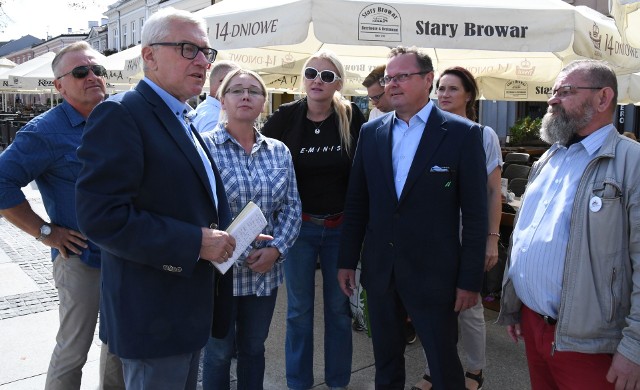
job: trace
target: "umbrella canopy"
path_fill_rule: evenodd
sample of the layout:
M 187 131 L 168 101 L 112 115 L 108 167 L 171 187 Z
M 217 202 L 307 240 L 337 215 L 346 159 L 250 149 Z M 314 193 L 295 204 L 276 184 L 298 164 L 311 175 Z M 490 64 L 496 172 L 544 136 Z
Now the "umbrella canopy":
M 15 67 L 17 64 L 14 62 L 6 58 L 0 58 L 0 68 L 2 69 L 6 69 Z
M 51 65 L 56 53 L 46 53 L 45 55 L 37 57 L 30 61 L 26 62 L 30 66 L 23 68 L 15 68 L 5 73 L 10 76 L 7 87 L 19 90 L 30 90 L 53 89 L 54 74 Z M 127 90 L 130 86 L 129 73 L 126 68 L 127 60 L 139 55 L 141 49 L 137 46 L 137 55 L 134 48 L 128 49 L 108 57 L 106 57 L 100 54 L 96 55 L 96 61 L 107 69 L 107 74 L 105 78 L 107 82 L 107 87 L 112 90 Z M 2 74 L 0 74 L 0 80 L 2 80 Z
M 18 77 L 28 73 L 34 70 L 48 65 L 49 69 L 51 69 L 51 63 L 56 54 L 52 52 L 48 52 L 32 59 L 0 73 L 0 81 L 1 89 L 7 90 L 16 90 L 21 88 L 21 87 Z
M 609 0 L 609 10 L 614 19 L 619 31 L 626 43 L 634 47 L 640 47 L 640 0 Z
M 234 60 L 244 67 L 262 72 L 271 87 L 281 86 L 298 90 L 300 69 L 307 57 L 321 48 L 333 50 L 346 66 L 345 94 L 363 93 L 362 80 L 376 66 L 385 62 L 389 48 L 401 44 L 407 46 L 414 45 L 428 49 L 437 70 L 457 65 L 467 67 L 479 80 L 484 77 L 514 81 L 551 83 L 561 68 L 572 60 L 580 58 L 597 58 L 607 60 L 620 75 L 640 70 L 640 60 L 632 50 L 624 50 L 621 38 L 612 20 L 586 7 L 575 7 L 557 0 L 514 0 L 507 2 L 500 0 L 392 0 L 381 3 L 359 0 L 226 0 L 197 12 L 208 21 L 210 39 L 214 47 L 221 50 L 219 57 Z M 530 100 L 546 100 L 545 93 L 527 95 Z M 505 100 L 505 94 L 491 95 L 487 92 L 485 98 Z M 507 94 L 506 100 L 521 100 L 518 94 Z
M 103 65 L 108 70 L 108 74 L 107 78 L 110 83 L 115 84 L 129 84 L 129 78 L 134 77 L 141 78 L 142 70 L 141 61 L 141 45 L 137 45 L 113 54 L 109 56 L 104 60 Z

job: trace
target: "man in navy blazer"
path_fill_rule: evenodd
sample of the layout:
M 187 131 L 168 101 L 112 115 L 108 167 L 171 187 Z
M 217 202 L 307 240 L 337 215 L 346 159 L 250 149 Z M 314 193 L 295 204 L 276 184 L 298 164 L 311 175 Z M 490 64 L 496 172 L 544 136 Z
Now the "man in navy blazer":
M 225 228 L 231 219 L 225 191 L 215 164 L 198 134 L 184 119 L 184 112 L 192 110 L 185 101 L 201 92 L 210 63 L 215 59 L 216 51 L 210 48 L 204 21 L 188 12 L 167 8 L 159 11 L 149 18 L 143 29 L 141 54 L 146 75 L 133 90 L 112 97 L 97 107 L 89 117 L 78 155 L 83 165 L 77 185 L 77 205 L 80 230 L 102 249 L 101 337 L 108 339 L 109 349 L 122 359 L 127 389 L 196 389 L 199 353 L 217 325 L 225 335 L 225 315 L 220 315 L 218 302 L 231 300 L 231 285 L 214 279 L 213 263 L 225 261 L 235 250 L 235 239 L 216 227 Z
M 367 292 L 376 370 L 376 389 L 405 389 L 404 357 L 405 346 L 403 304 L 411 318 L 425 351 L 431 371 L 433 387 L 439 389 L 465 389 L 462 367 L 457 352 L 457 313 L 475 305 L 482 284 L 487 227 L 485 158 L 478 125 L 461 117 L 441 111 L 428 99 L 434 76 L 431 59 L 417 48 L 396 47 L 391 51 L 382 83 L 395 111 L 363 125 L 352 168 L 345 207 L 345 219 L 340 247 L 338 280 L 344 292 L 349 296 L 355 286 L 355 268 L 361 257 L 361 281 Z

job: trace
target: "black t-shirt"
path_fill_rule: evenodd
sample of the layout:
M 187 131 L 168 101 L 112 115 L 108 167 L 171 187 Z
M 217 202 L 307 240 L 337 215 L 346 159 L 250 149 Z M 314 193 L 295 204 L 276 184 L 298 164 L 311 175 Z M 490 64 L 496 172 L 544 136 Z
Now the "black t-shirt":
M 302 129 L 301 143 L 299 150 L 291 150 L 291 154 L 297 154 L 295 161 L 295 170 L 299 193 L 301 198 L 303 211 L 307 213 L 323 215 L 342 212 L 344 208 L 344 195 L 347 189 L 351 160 L 347 154 L 342 148 L 334 112 L 318 127 L 319 123 L 314 123 L 307 119 Z M 316 127 L 319 131 L 316 135 Z
M 306 118 L 307 110 L 306 97 L 300 100 L 282 105 L 265 124 L 262 130 L 264 135 L 283 141 L 290 150 L 295 168 L 299 193 L 302 203 L 302 211 L 309 214 L 326 215 L 339 213 L 343 211 L 349 176 L 360 129 L 365 120 L 361 112 L 355 104 L 351 103 L 352 116 L 350 125 L 351 147 L 349 154 L 342 148 L 338 131 L 337 116 L 334 111 L 323 123 L 318 122 L 314 123 Z M 318 134 L 314 131 L 319 128 Z

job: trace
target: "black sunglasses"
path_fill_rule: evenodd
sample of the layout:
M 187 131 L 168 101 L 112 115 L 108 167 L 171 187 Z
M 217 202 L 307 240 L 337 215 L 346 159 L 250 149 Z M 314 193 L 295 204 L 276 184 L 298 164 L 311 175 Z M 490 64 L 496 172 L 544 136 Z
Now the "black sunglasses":
M 315 80 L 319 75 L 322 82 L 327 83 L 332 83 L 336 81 L 342 79 L 335 72 L 328 70 L 319 71 L 316 69 L 311 67 L 307 67 L 304 71 L 304 77 L 308 80 Z
M 71 74 L 74 78 L 78 79 L 82 79 L 88 76 L 90 69 L 94 74 L 96 76 L 101 77 L 107 75 L 107 71 L 105 67 L 101 65 L 86 65 L 84 66 L 79 66 L 74 68 L 69 72 L 57 77 L 56 79 L 59 79 L 67 75 Z

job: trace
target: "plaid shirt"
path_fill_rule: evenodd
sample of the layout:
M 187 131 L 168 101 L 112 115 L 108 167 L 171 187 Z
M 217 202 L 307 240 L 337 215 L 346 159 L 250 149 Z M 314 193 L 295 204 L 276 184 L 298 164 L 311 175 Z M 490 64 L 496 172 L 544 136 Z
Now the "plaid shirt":
M 291 155 L 287 147 L 280 141 L 266 137 L 255 130 L 256 140 L 249 155 L 240 144 L 227 132 L 223 124 L 218 124 L 213 130 L 202 134 L 205 143 L 211 152 L 222 177 L 232 214 L 237 215 L 248 202 L 252 201 L 258 205 L 267 219 L 268 224 L 263 233 L 274 236 L 274 240 L 255 242 L 258 247 L 276 247 L 282 255 L 274 264 L 271 270 L 264 274 L 255 273 L 243 264 L 249 252 L 249 247 L 234 265 L 234 296 L 244 296 L 248 295 L 267 296 L 284 281 L 284 273 L 283 262 L 289 249 L 297 238 L 301 223 L 301 202 L 299 197 Z

